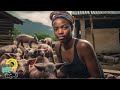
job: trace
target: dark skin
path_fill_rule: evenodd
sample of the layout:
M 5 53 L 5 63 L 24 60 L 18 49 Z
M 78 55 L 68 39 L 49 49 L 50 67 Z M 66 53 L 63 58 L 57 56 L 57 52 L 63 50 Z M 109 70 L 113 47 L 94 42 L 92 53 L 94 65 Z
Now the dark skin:
M 66 19 L 62 18 L 58 18 L 54 20 L 52 24 L 54 29 L 54 33 L 58 40 L 58 41 L 55 46 L 56 53 L 57 55 L 58 56 L 59 52 L 58 51 L 60 43 L 62 44 L 61 50 L 61 54 L 62 56 L 63 62 L 67 62 L 69 63 L 73 62 L 74 50 L 74 43 L 75 39 L 72 35 L 73 27 L 71 23 Z M 100 67 L 99 68 L 99 63 L 98 63 L 96 55 L 93 47 L 89 42 L 85 40 L 79 39 L 79 40 L 76 47 L 77 47 L 77 52 L 79 56 L 79 57 L 83 58 L 81 59 L 84 64 L 86 64 L 87 67 L 90 74 L 90 77 L 88 78 L 99 78 L 101 77 L 101 73 L 103 74 Z M 63 72 L 59 71 L 58 70 L 57 77 L 61 78 L 65 76 L 65 74 Z M 59 58 L 56 61 L 56 63 L 59 63 L 60 58 L 58 57 L 56 58 Z

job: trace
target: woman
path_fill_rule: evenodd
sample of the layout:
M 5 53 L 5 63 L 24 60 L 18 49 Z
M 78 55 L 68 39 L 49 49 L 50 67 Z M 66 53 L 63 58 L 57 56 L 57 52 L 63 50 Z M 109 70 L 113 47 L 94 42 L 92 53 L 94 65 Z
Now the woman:
M 74 38 L 72 35 L 74 20 L 74 19 L 68 12 L 64 11 L 55 11 L 50 14 L 50 18 L 52 22 L 53 30 L 54 28 L 54 33 L 58 41 L 55 46 L 55 48 L 58 59 L 56 62 L 57 63 L 68 63 L 64 65 L 63 65 L 57 73 L 57 77 L 60 78 L 93 78 L 104 78 L 104 75 L 101 67 L 97 59 L 96 54 L 92 46 L 88 41 L 80 39 Z

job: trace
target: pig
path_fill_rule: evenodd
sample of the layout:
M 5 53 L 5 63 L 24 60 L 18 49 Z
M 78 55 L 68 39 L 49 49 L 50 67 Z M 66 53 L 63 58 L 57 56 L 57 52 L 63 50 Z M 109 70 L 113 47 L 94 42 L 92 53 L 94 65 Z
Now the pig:
M 45 44 L 40 44 L 38 47 L 38 49 L 48 49 L 45 53 L 45 57 L 49 58 L 50 61 L 54 63 L 55 63 L 53 55 L 53 50 L 49 45 Z
M 52 39 L 48 37 L 49 38 L 46 38 L 40 41 L 43 43 L 47 44 L 52 47 Z
M 18 60 L 22 59 L 22 57 L 20 53 L 14 53 L 16 54 L 12 53 L 6 53 L 4 54 L 0 57 L 0 61 L 4 60 L 2 59 L 6 59 L 13 58 Z
M 9 59 L 3 59 L 0 63 L 0 74 L 2 77 L 0 78 L 6 78 L 5 76 L 6 74 L 6 70 L 4 73 L 3 71 L 6 66 L 5 67 L 6 63 L 6 61 Z M 13 66 L 13 63 L 9 63 L 10 66 Z M 15 70 L 14 69 L 14 71 L 15 71 Z M 7 71 L 7 73 L 8 73 L 8 72 Z
M 18 53 L 22 55 L 23 55 L 23 51 L 19 48 L 15 49 L 13 53 Z
M 0 57 L 5 53 L 14 53 L 14 52 L 17 48 L 17 46 L 15 45 L 7 45 L 0 48 Z
M 33 64 L 28 64 L 31 63 L 31 61 L 29 60 L 23 59 L 25 60 L 21 59 L 23 60 L 18 60 L 18 64 L 19 64 L 17 71 L 18 73 L 18 77 L 21 78 L 43 78 L 56 79 L 56 75 L 55 73 L 56 67 L 55 69 L 55 64 L 54 64 L 51 62 L 50 61 L 46 56 L 45 58 L 45 52 L 48 50 L 46 49 L 35 49 L 35 50 L 32 55 L 32 61 L 33 62 L 35 63 Z
M 30 48 L 32 48 L 32 43 L 34 43 L 38 44 L 38 39 L 39 38 L 35 37 L 25 34 L 21 34 L 16 37 L 17 44 L 17 48 L 21 42 L 21 46 L 25 47 L 24 46 L 23 43 L 28 43 Z
M 48 60 L 46 59 L 49 59 L 45 57 L 44 59 L 43 57 L 43 61 L 45 62 L 39 63 L 35 63 L 34 66 L 33 66 L 28 70 L 30 70 L 29 77 L 30 78 L 35 78 L 33 79 L 37 78 L 35 79 L 41 79 L 39 78 L 44 79 L 57 79 L 57 70 L 64 66 L 64 65 L 68 65 L 68 63 L 57 63 L 55 64 L 51 62 Z
M 28 77 L 33 78 L 47 78 L 52 79 L 56 78 L 55 73 L 55 69 L 56 71 L 55 66 L 51 61 L 50 63 L 50 60 L 46 57 L 45 56 L 45 52 L 48 50 L 46 49 L 36 49 L 34 53 L 33 54 L 33 58 L 36 58 L 37 59 L 36 63 L 32 66 L 30 68 L 30 76 Z
M 18 74 L 18 78 L 29 78 L 29 66 L 34 64 L 36 61 L 36 59 L 32 59 L 28 60 L 24 59 L 20 59 L 16 61 L 18 62 L 18 67 L 13 71 L 11 72 L 16 72 Z M 3 59 L 0 64 L 0 75 L 5 76 L 5 73 L 2 73 L 2 65 L 5 65 L 7 60 L 9 59 Z M 7 57 L 6 58 L 10 57 L 9 54 L 6 54 Z M 10 63 L 10 64 L 14 65 L 11 63 Z M 4 78 L 6 77 L 1 77 Z
M 45 58 L 45 53 L 49 50 L 47 49 L 34 49 L 34 52 L 31 52 L 30 57 L 32 58 L 36 58 L 37 59 L 36 63 L 47 63 L 51 61 L 46 57 Z
M 45 51 L 47 51 L 47 49 L 34 49 L 34 53 L 33 51 L 30 57 L 32 57 L 32 58 L 28 60 L 24 59 L 18 60 L 18 62 L 19 66 L 17 70 L 19 78 L 30 78 L 28 76 L 32 69 L 32 73 L 34 71 L 38 72 L 36 71 L 40 72 L 37 70 L 36 69 L 34 66 L 34 64 L 39 63 L 44 63 L 42 64 L 47 63 L 51 62 L 45 57 Z M 33 62 L 35 63 L 32 63 Z
M 1 78 L 5 78 L 5 73 L 2 72 L 2 65 L 6 63 L 4 62 L 8 59 L 3 59 L 0 63 L 0 72 Z
M 28 60 L 25 59 L 19 60 L 17 60 L 18 62 L 18 69 L 17 67 L 18 78 L 29 78 L 29 73 L 30 69 L 29 71 L 30 67 L 30 66 L 34 65 L 36 62 L 36 58 Z
M 40 42 L 45 43 L 44 39 L 41 39 Z
M 35 58 L 39 58 L 37 57 L 45 55 L 45 52 L 48 50 L 46 49 L 47 50 L 43 49 L 30 48 L 25 48 L 24 55 L 22 56 L 26 59 Z
M 56 69 L 54 64 L 50 62 L 48 63 L 38 63 L 34 64 L 34 68 L 33 66 L 30 72 L 29 77 L 32 78 L 41 79 L 39 78 L 44 79 L 57 79 L 55 72 Z
M 23 58 L 26 59 L 30 59 L 32 54 L 34 53 L 35 49 L 33 48 L 26 48 L 24 49 Z

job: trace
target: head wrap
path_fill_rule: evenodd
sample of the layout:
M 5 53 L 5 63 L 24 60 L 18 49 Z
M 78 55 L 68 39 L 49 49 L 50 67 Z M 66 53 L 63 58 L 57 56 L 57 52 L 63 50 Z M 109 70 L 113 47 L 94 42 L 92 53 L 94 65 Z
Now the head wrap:
M 74 19 L 72 15 L 69 15 L 71 14 L 66 11 L 55 11 L 51 13 L 50 16 L 51 21 L 53 21 L 57 18 L 61 18 L 60 17 L 64 18 L 68 20 L 73 24 L 74 23 Z

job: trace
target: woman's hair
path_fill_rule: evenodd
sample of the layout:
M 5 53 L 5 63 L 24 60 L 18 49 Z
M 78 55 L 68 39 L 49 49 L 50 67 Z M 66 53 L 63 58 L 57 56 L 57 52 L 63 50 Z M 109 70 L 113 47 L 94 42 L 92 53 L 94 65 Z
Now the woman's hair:
M 59 18 L 63 18 L 69 21 L 71 26 L 72 26 L 73 29 L 74 19 L 72 15 L 69 15 L 71 14 L 66 11 L 53 11 L 50 15 L 50 19 L 52 22 L 56 19 Z

